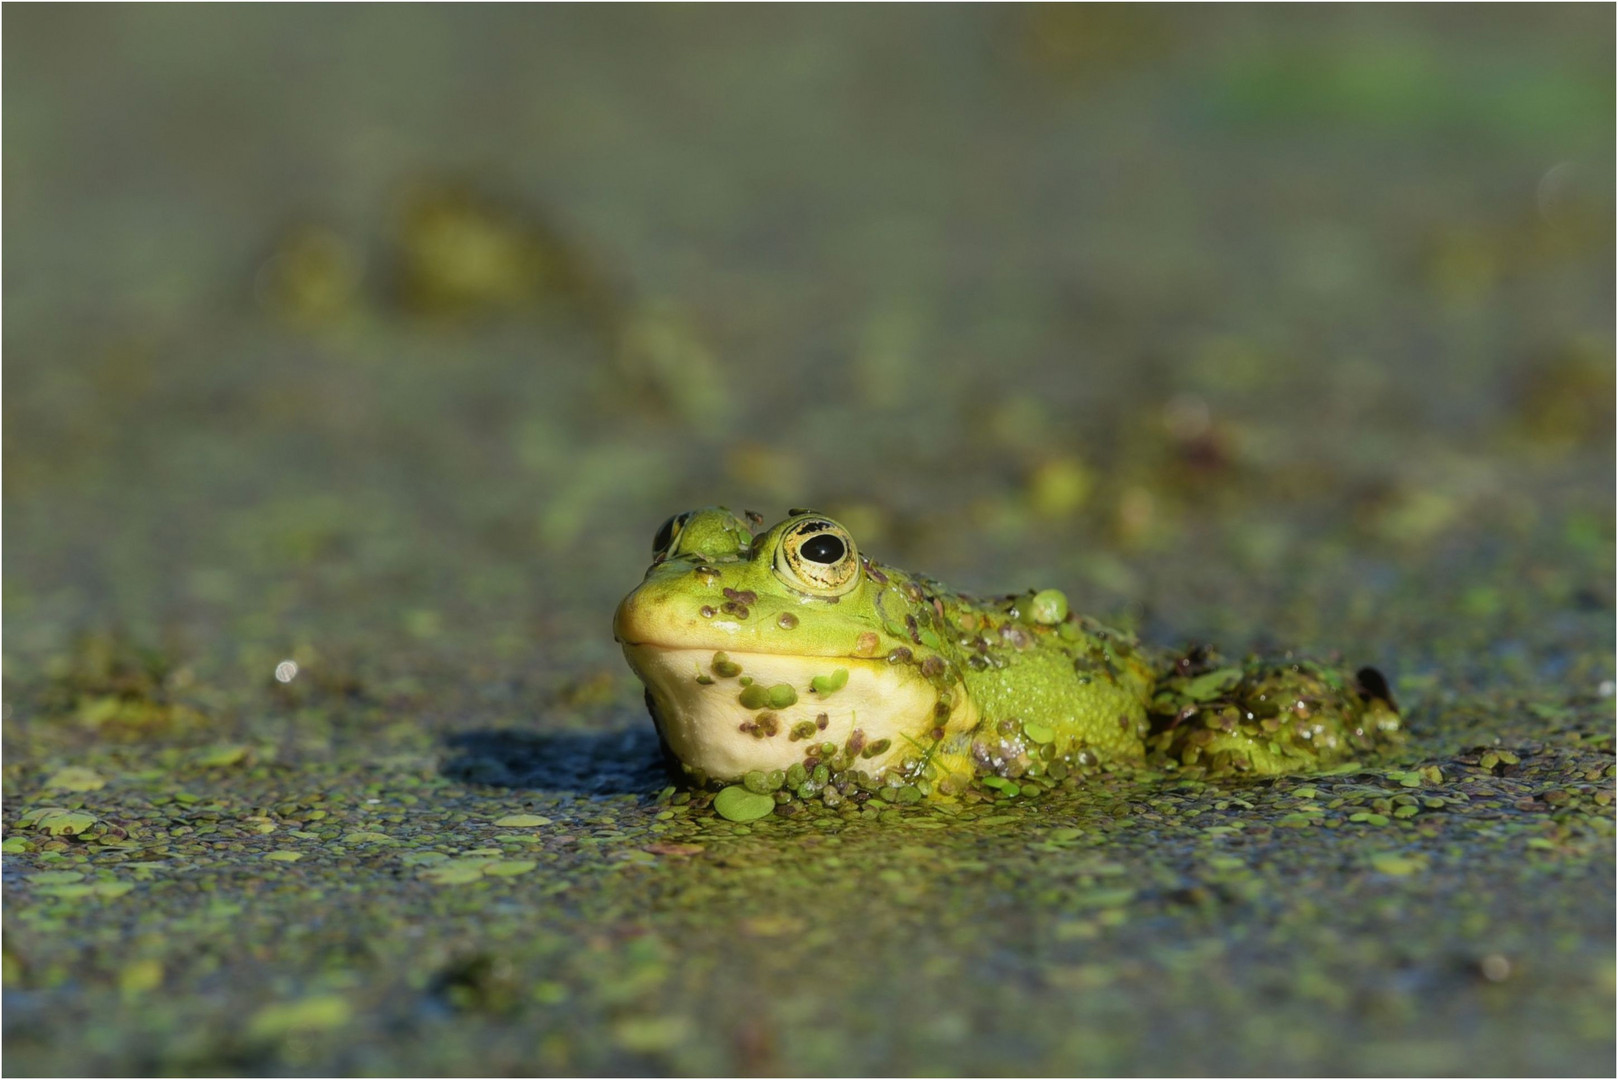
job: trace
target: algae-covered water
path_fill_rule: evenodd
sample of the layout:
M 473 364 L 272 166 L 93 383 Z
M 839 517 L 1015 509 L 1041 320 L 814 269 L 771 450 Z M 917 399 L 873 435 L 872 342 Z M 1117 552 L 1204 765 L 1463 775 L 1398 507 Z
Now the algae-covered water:
M 1611 1074 L 1614 1061 L 1614 13 L 1596 6 L 1296 9 L 1028 8 L 14 8 L 4 42 L 4 1036 L 7 1074 L 975 1074 L 1172 1073 Z M 1166 647 L 1293 648 L 1386 672 L 1411 734 L 1402 751 L 1326 776 L 1223 782 L 1125 769 L 992 802 L 859 806 L 732 824 L 669 782 L 609 621 L 670 512 L 707 503 L 834 513 L 876 557 L 982 592 L 1059 586 L 1077 607 Z

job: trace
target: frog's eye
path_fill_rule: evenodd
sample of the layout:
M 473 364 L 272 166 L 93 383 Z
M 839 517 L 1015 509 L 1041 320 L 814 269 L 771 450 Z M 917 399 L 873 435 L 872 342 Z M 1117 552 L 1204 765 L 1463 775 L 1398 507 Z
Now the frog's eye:
M 851 535 L 841 526 L 827 519 L 812 518 L 792 524 L 783 536 L 776 557 L 776 571 L 783 581 L 795 588 L 821 595 L 837 596 L 851 591 L 859 582 L 859 559 Z
M 667 552 L 681 532 L 685 523 L 689 517 L 690 513 L 683 513 L 672 516 L 666 520 L 659 529 L 654 538 L 653 545 L 653 555 L 657 556 Z

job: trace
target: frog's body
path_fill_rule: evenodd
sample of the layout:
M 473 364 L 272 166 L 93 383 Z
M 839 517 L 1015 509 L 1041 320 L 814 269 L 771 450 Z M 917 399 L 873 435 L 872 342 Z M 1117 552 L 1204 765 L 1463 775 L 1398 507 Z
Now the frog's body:
M 1072 612 L 1054 589 L 984 600 L 964 596 L 929 578 L 883 566 L 858 553 L 848 532 L 826 516 L 801 510 L 757 537 L 728 509 L 707 508 L 671 519 L 660 534 L 646 580 L 619 605 L 613 630 L 646 690 L 652 714 L 673 757 L 698 778 L 724 780 L 800 765 L 902 777 L 925 791 L 951 793 L 984 776 L 1015 777 L 1051 764 L 1138 761 L 1153 753 L 1186 765 L 1265 773 L 1306 770 L 1330 764 L 1397 729 L 1398 717 L 1383 695 L 1357 692 L 1330 672 L 1298 661 L 1222 668 L 1193 655 L 1158 677 L 1151 658 L 1133 638 Z

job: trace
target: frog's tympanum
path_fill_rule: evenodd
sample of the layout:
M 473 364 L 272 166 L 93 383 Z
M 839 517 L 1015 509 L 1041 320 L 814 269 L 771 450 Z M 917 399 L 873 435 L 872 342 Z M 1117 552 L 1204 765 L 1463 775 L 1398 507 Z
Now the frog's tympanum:
M 1370 668 L 1348 678 L 1328 667 L 1286 656 L 1227 665 L 1206 649 L 1175 657 L 1150 652 L 1132 637 L 1071 611 L 1063 593 L 1047 589 L 987 599 L 965 596 L 934 580 L 879 564 L 860 552 L 848 530 L 824 514 L 800 509 L 756 537 L 745 521 L 722 507 L 675 515 L 659 529 L 646 579 L 617 608 L 613 631 L 646 690 L 651 714 L 671 755 L 698 781 L 734 781 L 755 772 L 856 772 L 945 797 L 975 785 L 999 786 L 1026 774 L 1063 777 L 1075 767 L 1150 761 L 1210 775 L 1319 771 L 1398 737 L 1400 721 L 1382 677 Z

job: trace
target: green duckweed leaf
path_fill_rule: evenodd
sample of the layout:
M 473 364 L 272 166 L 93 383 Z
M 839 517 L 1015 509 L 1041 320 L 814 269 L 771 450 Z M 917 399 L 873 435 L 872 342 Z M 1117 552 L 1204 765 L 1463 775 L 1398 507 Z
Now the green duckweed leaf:
M 1193 701 L 1201 702 L 1211 700 L 1217 697 L 1240 681 L 1242 673 L 1240 668 L 1230 667 L 1215 670 L 1196 677 L 1186 682 L 1181 690 L 1183 696 Z
M 534 860 L 503 860 L 488 864 L 483 869 L 483 874 L 506 877 L 521 875 L 533 870 L 539 864 Z
M 1062 622 L 1067 618 L 1069 611 L 1068 601 L 1064 593 L 1056 589 L 1046 589 L 1035 593 L 1030 602 L 1030 614 L 1035 622 L 1044 625 L 1054 625 Z
M 274 1039 L 296 1033 L 325 1031 L 340 1027 L 349 1021 L 351 1010 L 347 1000 L 337 995 L 322 995 L 296 1001 L 272 1004 L 261 1009 L 252 1018 L 248 1026 L 249 1037 L 260 1039 Z
M 1395 876 L 1407 876 L 1425 869 L 1427 864 L 1426 859 L 1420 856 L 1410 856 L 1392 852 L 1384 852 L 1371 855 L 1370 860 L 1373 869 L 1379 873 Z
M 843 688 L 847 683 L 849 675 L 848 670 L 844 668 L 837 668 L 830 675 L 814 676 L 810 682 L 811 688 L 818 696 L 826 696 Z
M 248 750 L 247 746 L 235 745 L 227 745 L 203 752 L 196 760 L 196 764 L 203 767 L 217 768 L 230 766 L 240 763 L 246 757 Z
M 81 899 L 95 895 L 97 891 L 96 885 L 89 883 L 75 883 L 45 886 L 39 890 L 42 894 L 70 900 Z
M 714 800 L 713 807 L 716 813 L 730 821 L 748 822 L 760 819 L 772 813 L 776 804 L 772 797 L 752 792 L 741 786 L 731 786 L 720 791 Z
M 469 884 L 481 879 L 490 860 L 479 858 L 475 859 L 457 859 L 429 867 L 423 873 L 423 877 L 438 884 L 447 885 Z
M 494 826 L 506 828 L 531 828 L 552 824 L 552 819 L 538 815 L 523 813 L 507 815 L 498 819 L 493 822 Z
M 106 780 L 91 769 L 75 766 L 71 766 L 58 771 L 45 781 L 45 787 L 56 790 L 75 792 L 84 792 L 97 790 L 105 786 Z
M 55 836 L 82 834 L 99 820 L 94 814 L 81 810 L 71 810 L 60 807 L 40 807 L 29 811 L 19 819 L 19 824 L 32 826 Z

